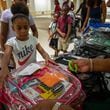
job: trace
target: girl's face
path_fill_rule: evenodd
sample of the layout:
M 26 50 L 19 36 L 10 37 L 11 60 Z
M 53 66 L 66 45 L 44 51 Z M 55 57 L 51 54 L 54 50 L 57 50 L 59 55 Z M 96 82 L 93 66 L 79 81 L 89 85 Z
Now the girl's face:
M 27 19 L 23 18 L 16 18 L 14 22 L 13 23 L 12 27 L 15 32 L 16 32 L 16 36 L 18 40 L 24 41 L 28 39 L 29 25 L 29 21 Z
M 53 17 L 53 21 L 57 22 L 58 18 L 58 15 L 56 13 Z
M 67 9 L 69 8 L 65 6 L 63 7 L 62 8 L 62 14 L 63 16 L 67 15 L 69 9 Z

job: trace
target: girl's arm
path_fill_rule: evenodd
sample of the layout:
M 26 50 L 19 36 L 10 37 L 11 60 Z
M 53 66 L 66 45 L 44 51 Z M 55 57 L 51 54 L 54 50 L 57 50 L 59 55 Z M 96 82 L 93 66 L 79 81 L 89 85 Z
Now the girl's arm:
M 62 38 L 64 38 L 66 34 L 60 31 L 60 30 L 57 26 L 56 31 Z
M 101 7 L 102 11 L 102 16 L 101 16 L 102 18 L 102 22 L 105 22 L 106 18 L 106 10 L 107 12 L 105 1 L 102 1 Z
M 31 29 L 34 37 L 35 35 L 38 39 L 38 33 L 37 28 L 35 24 L 34 24 L 30 26 Z
M 52 33 L 51 29 L 53 24 L 53 22 L 51 22 L 49 26 L 48 31 L 49 39 L 51 39 L 55 33 Z
M 52 33 L 51 30 L 53 22 L 51 21 L 49 25 L 48 30 L 49 39 L 53 38 L 52 37 Z
M 82 7 L 82 3 L 81 3 L 77 11 L 76 10 L 76 14 L 80 12 L 78 11 L 80 11 Z
M 49 40 L 51 38 L 51 34 L 50 29 L 49 27 L 48 30 Z
M 39 43 L 36 45 L 36 47 L 37 49 L 43 58 L 44 58 L 47 62 L 50 58 L 48 54 L 42 47 Z
M 90 7 L 87 6 L 87 13 L 86 18 L 82 27 L 81 31 L 84 31 L 85 27 L 88 22 L 88 21 L 90 14 Z
M 68 30 L 65 38 L 65 42 L 70 36 L 72 27 L 72 24 L 68 24 Z
M 11 47 L 7 45 L 6 47 L 5 45 L 5 49 L 3 57 L 1 61 L 1 67 L 0 80 L 0 85 L 2 85 L 5 78 L 9 73 L 9 71 L 8 64 L 9 64 L 12 52 L 12 47 Z
M 49 39 L 51 39 L 56 32 L 52 33 L 49 27 L 48 31 Z
M 33 18 L 31 14 L 29 16 L 30 20 L 29 18 L 30 22 L 30 27 L 33 34 L 33 36 L 37 37 L 38 39 L 38 31 Z

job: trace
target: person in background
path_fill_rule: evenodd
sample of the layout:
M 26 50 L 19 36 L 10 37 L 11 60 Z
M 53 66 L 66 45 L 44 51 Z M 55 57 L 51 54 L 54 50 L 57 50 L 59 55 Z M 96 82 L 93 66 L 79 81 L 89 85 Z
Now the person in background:
M 77 11 L 76 12 L 77 15 L 81 9 L 81 29 L 82 27 L 84 22 L 87 14 L 87 0 L 83 0 L 83 1 L 80 5 Z
M 58 13 L 54 13 L 53 18 L 53 19 L 50 24 L 48 30 L 49 39 L 50 43 L 49 41 L 49 46 L 55 50 L 55 52 L 54 56 L 58 56 L 58 38 L 56 30 L 57 24 L 57 22 L 59 15 Z
M 81 29 L 81 31 L 84 31 L 85 28 L 87 23 L 88 23 L 89 20 L 89 25 L 93 24 L 94 23 L 104 23 L 106 18 L 106 9 L 104 3 L 104 1 L 100 0 L 88 0 L 87 5 L 87 15 L 84 23 Z
M 62 7 L 66 5 L 70 6 L 69 7 L 68 15 L 73 19 L 73 24 L 75 24 L 75 15 L 73 11 L 74 11 L 74 3 L 70 0 L 65 0 L 62 5 Z
M 62 5 L 63 8 L 64 5 L 68 5 L 69 6 L 69 10 L 75 11 L 74 10 L 74 3 L 70 0 L 65 0 Z
M 101 59 L 100 57 L 100 59 L 96 58 L 92 59 L 85 59 L 87 58 L 83 59 L 74 60 L 73 64 L 72 64 L 74 68 L 74 64 L 77 64 L 78 66 L 78 71 L 83 73 L 88 72 L 110 72 L 110 58 Z
M 8 9 L 4 10 L 2 13 L 0 21 L 1 21 L 0 37 L 0 41 L 1 49 L 3 52 L 5 49 L 4 45 L 7 40 L 12 37 L 15 36 L 15 32 L 13 30 L 11 24 L 12 26 L 11 19 L 13 15 L 14 14 L 18 13 L 22 13 L 25 14 L 25 10 L 26 11 L 28 7 L 25 7 L 26 3 L 27 5 L 27 0 L 14 0 L 14 4 L 13 2 L 12 6 L 17 8 L 16 9 L 15 11 L 14 10 L 15 9 L 11 9 L 13 7 L 11 7 Z M 37 29 L 33 20 L 32 16 L 29 14 L 30 27 L 32 31 L 34 36 L 38 37 L 38 34 Z M 13 58 L 13 55 L 10 61 L 10 65 L 13 67 L 16 67 L 15 62 Z M 17 5 L 18 6 L 13 6 L 17 4 L 18 4 L 21 3 L 21 6 Z M 13 13 L 12 13 L 12 10 L 13 10 L 15 12 Z M 23 3 L 24 7 L 22 5 Z
M 11 11 L 13 15 L 18 14 L 20 13 L 25 15 L 28 16 L 29 16 L 29 8 L 27 7 L 28 6 L 22 3 L 15 3 L 17 4 L 12 4 L 10 8 Z M 12 23 L 11 21 L 11 25 L 12 27 Z
M 59 18 L 57 24 L 57 30 L 56 28 L 59 37 L 58 44 L 58 52 L 61 51 L 63 51 L 65 54 L 67 51 L 67 49 L 69 45 L 70 40 L 70 36 L 72 27 L 73 19 L 69 16 L 67 15 L 69 10 L 69 6 L 68 5 L 64 5 L 62 8 L 62 14 Z
M 0 22 L 1 20 L 1 27 L 0 36 L 1 48 L 3 52 L 4 50 L 4 45 L 7 40 L 8 39 L 14 36 L 15 36 L 15 32 L 12 30 L 11 23 L 11 19 L 13 15 L 11 11 L 11 8 L 7 9 L 2 12 Z M 37 29 L 35 25 L 34 21 L 31 14 L 29 14 L 30 26 L 31 29 L 34 36 L 38 37 L 38 34 Z M 27 4 L 27 0 L 14 0 L 14 4 L 18 3 L 22 3 L 26 5 Z
M 58 0 L 54 0 L 54 6 L 55 4 L 54 13 L 57 13 L 59 16 L 61 14 L 61 10 L 60 5 Z
M 27 16 L 23 14 L 17 14 L 12 17 L 12 27 L 15 32 L 16 32 L 16 36 L 12 37 L 13 38 L 8 39 L 5 45 L 5 49 L 3 57 L 1 63 L 1 67 L 0 82 L 1 87 L 6 76 L 10 73 L 8 67 L 9 62 L 11 57 L 12 52 L 14 57 L 15 59 L 16 57 L 16 62 L 18 66 L 18 67 L 29 64 L 35 62 L 36 62 L 36 48 L 45 60 L 46 62 L 51 59 L 50 58 L 49 56 L 41 46 L 36 37 L 35 37 L 31 35 L 29 35 L 29 21 L 28 16 Z

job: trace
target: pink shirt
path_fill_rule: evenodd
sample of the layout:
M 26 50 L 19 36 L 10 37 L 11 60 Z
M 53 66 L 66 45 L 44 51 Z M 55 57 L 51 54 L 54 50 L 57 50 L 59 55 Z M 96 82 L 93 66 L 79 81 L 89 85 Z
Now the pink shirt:
M 68 29 L 67 31 L 68 27 L 68 24 L 72 24 L 72 22 L 73 22 L 71 17 L 68 15 L 64 17 L 64 16 L 59 17 L 57 27 L 59 28 L 61 32 L 66 33 L 67 33 Z
M 60 5 L 59 4 L 55 6 L 55 11 L 53 12 L 58 13 L 61 11 Z

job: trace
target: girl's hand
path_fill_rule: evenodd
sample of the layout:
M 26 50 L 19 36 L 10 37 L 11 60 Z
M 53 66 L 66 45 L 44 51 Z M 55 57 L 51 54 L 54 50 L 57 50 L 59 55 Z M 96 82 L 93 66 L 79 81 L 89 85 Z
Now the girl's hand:
M 48 60 L 49 61 L 53 60 L 48 56 L 50 55 L 46 55 L 45 58 L 45 63 L 48 64 Z
M 8 68 L 4 69 L 1 69 L 0 74 L 0 88 L 2 88 L 6 78 L 10 73 L 8 69 Z
M 2 89 L 5 82 L 6 75 L 3 75 L 0 71 L 0 89 Z
M 0 89 L 4 88 L 3 87 L 4 82 L 4 78 L 1 78 L 0 76 Z
M 50 62 L 54 64 L 56 64 L 56 62 L 50 58 L 49 57 L 46 61 L 45 59 L 45 64 L 48 65 L 49 63 Z
M 61 33 L 61 37 L 65 38 L 66 34 L 65 33 Z
M 84 28 L 81 28 L 79 32 L 84 32 Z

